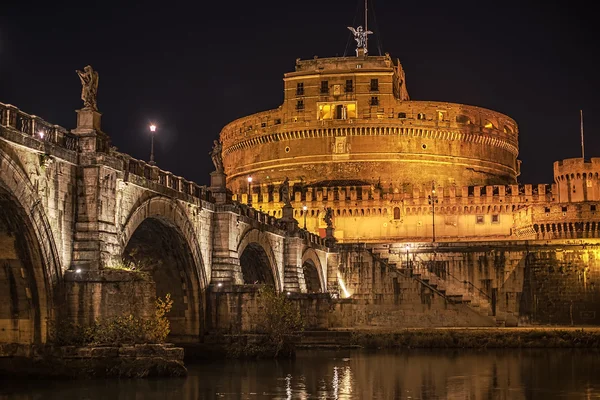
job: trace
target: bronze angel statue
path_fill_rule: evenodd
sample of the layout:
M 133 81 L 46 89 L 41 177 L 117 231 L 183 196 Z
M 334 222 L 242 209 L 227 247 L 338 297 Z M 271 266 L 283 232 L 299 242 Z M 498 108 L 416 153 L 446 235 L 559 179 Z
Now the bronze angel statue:
M 374 32 L 368 30 L 364 31 L 362 26 L 358 26 L 356 29 L 352 27 L 348 27 L 349 30 L 353 33 L 355 41 L 357 42 L 357 49 L 360 48 L 364 48 L 366 54 L 367 42 L 367 35 L 371 34 Z

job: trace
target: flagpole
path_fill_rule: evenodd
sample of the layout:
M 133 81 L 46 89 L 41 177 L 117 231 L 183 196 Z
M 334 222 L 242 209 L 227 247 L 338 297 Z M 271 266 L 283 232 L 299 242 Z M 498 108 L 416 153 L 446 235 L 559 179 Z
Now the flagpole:
M 580 112 L 580 121 L 581 139 L 582 158 L 583 159 L 585 160 L 584 151 L 584 137 L 583 118 L 583 114 L 581 109 Z
M 368 30 L 368 8 L 367 1 L 369 0 L 365 0 L 365 27 L 364 31 L 367 32 Z M 365 34 L 365 41 L 364 45 L 365 50 L 365 54 L 367 54 L 367 46 L 368 36 L 369 35 Z

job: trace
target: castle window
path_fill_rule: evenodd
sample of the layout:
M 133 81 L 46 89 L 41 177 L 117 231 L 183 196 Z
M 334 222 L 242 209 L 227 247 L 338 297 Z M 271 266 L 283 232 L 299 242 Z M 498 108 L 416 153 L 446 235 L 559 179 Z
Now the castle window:
M 439 121 L 443 121 L 444 119 L 444 112 L 442 111 L 437 111 L 437 118 Z
M 551 209 L 550 211 L 550 207 L 545 207 L 545 213 L 550 213 Z
M 400 218 L 400 208 L 398 207 L 394 207 L 393 211 L 394 217 L 395 220 L 399 220 Z
M 304 95 L 304 83 L 300 82 L 302 83 L 297 83 L 296 94 L 298 96 Z
M 261 124 L 261 128 L 262 126 L 263 128 L 267 126 L 267 123 L 266 122 L 262 122 Z
M 562 212 L 567 212 L 567 206 L 562 206 Z
M 497 214 L 493 214 L 491 217 L 491 222 L 494 223 L 499 223 L 499 215 Z
M 406 113 L 402 112 L 398 113 L 398 118 L 401 119 L 405 119 L 406 117 Z
M 296 109 L 297 110 L 303 110 L 304 108 L 304 101 L 302 100 L 297 100 Z
M 328 94 L 329 90 L 329 86 L 328 81 L 321 81 L 320 93 L 323 94 Z
M 496 128 L 495 127 L 491 121 L 486 121 L 488 120 L 484 121 L 484 127 L 490 129 Z
M 471 124 L 471 120 L 465 115 L 457 115 L 456 117 L 456 121 L 457 123 L 466 124 Z
M 345 91 L 346 93 L 350 93 L 353 92 L 353 82 L 350 78 L 350 80 L 346 80 Z
M 590 211 L 595 212 L 596 210 L 596 205 L 590 205 Z
M 281 120 L 282 119 L 278 118 L 274 120 L 274 124 L 277 125 L 281 124 Z
M 377 96 L 372 96 L 370 101 L 370 105 L 373 106 L 378 106 L 379 104 L 379 100 Z
M 417 115 L 417 119 L 421 120 L 425 120 L 425 115 L 424 113 L 420 113 Z
M 370 87 L 370 91 L 379 91 L 378 79 L 371 79 Z
M 503 130 L 503 132 L 508 134 L 512 134 L 512 132 L 511 128 L 506 125 L 504 125 Z
M 317 118 L 318 120 L 335 119 L 351 119 L 357 117 L 356 110 L 356 102 L 344 102 L 328 103 L 322 102 L 324 103 L 317 103 L 318 109 Z
M 484 222 L 484 216 L 482 215 L 477 215 L 476 218 L 476 223 L 479 224 L 483 224 Z

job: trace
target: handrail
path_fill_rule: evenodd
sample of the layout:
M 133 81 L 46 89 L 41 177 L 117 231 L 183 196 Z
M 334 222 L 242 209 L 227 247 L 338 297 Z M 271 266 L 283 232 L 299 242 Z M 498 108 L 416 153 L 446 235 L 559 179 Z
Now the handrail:
M 415 280 L 432 291 L 436 293 L 442 297 L 447 301 L 452 304 L 460 304 L 451 298 L 423 280 L 419 278 L 414 275 L 410 275 L 410 276 L 403 272 L 400 268 L 396 268 L 396 271 L 405 277 L 414 279 Z M 383 263 L 387 266 L 389 266 L 388 262 L 382 258 L 376 255 L 370 248 L 365 248 L 372 256 L 376 260 Z

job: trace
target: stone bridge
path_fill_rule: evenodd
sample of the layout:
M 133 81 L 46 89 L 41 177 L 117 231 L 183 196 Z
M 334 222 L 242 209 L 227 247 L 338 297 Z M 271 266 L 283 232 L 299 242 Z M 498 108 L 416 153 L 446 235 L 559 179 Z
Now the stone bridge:
M 221 290 L 239 285 L 271 283 L 280 291 L 295 293 L 326 292 L 329 251 L 322 239 L 299 228 L 293 218 L 279 219 L 233 201 L 225 188 L 223 174 L 213 173 L 211 187 L 202 186 L 118 151 L 110 145 L 109 136 L 101 130 L 100 113 L 85 109 L 77 111 L 77 127 L 71 131 L 26 113 L 11 105 L 0 103 L 0 343 L 43 343 L 47 340 L 49 324 L 62 312 L 79 321 L 89 321 L 123 311 L 133 303 L 150 303 L 154 297 L 170 293 L 174 301 L 171 317 L 172 335 L 183 341 L 195 341 L 204 331 L 210 314 L 207 310 L 207 293 L 214 288 Z M 149 270 L 152 280 L 136 284 L 124 269 Z

